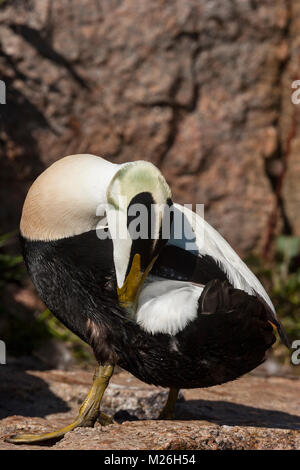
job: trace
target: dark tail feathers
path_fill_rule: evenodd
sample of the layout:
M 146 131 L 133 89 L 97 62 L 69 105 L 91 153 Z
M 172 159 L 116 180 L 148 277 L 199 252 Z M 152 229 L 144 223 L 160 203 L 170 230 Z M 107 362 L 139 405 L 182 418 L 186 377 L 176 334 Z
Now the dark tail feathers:
M 267 310 L 267 317 L 271 324 L 275 325 L 275 326 L 278 332 L 280 338 L 284 345 L 289 349 L 290 347 L 290 343 L 287 336 L 285 331 L 279 319 L 275 317 L 274 313 L 270 308 L 264 301 L 264 300 L 260 298 L 261 302 L 262 300 Z
M 222 281 L 215 279 L 207 283 L 199 299 L 199 306 L 202 314 L 212 314 L 225 313 L 240 308 L 238 307 L 245 308 L 245 301 L 247 305 L 247 297 L 249 297 L 249 301 L 253 303 L 253 296 L 251 296 L 244 291 L 239 289 L 233 288 L 228 281 Z M 262 297 L 257 296 L 257 301 L 260 305 L 257 310 L 261 311 L 261 303 L 265 308 L 266 320 L 276 327 L 281 340 L 286 347 L 289 348 L 290 344 L 284 329 L 280 321 L 276 318 L 274 313 Z

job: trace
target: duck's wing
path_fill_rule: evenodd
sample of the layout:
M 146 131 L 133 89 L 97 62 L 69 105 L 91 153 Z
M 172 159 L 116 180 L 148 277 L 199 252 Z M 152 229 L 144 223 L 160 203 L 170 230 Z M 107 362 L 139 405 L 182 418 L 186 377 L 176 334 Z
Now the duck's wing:
M 284 344 L 288 345 L 288 340 L 281 324 L 276 315 L 274 307 L 268 295 L 260 282 L 221 235 L 200 216 L 188 208 L 178 204 L 174 204 L 174 219 L 173 228 L 169 242 L 163 249 L 154 267 L 154 273 L 167 278 L 204 284 L 216 279 L 229 282 L 231 286 L 259 299 L 265 306 L 268 313 L 269 321 L 275 325 Z

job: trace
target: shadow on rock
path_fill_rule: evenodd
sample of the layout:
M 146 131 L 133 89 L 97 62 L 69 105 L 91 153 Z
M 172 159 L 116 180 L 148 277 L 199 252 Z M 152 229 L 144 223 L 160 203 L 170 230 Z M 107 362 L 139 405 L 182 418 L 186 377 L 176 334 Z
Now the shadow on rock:
M 203 420 L 220 425 L 239 426 L 248 426 L 296 430 L 300 430 L 300 417 L 282 411 L 263 409 L 222 401 L 196 400 L 189 400 L 177 405 L 176 414 L 176 419 L 181 420 Z
M 42 379 L 33 375 L 28 372 L 28 363 L 24 364 L 17 364 L 0 366 L 0 419 L 15 415 L 20 415 L 28 417 L 44 417 L 53 413 L 67 412 L 71 409 L 64 401 L 51 392 L 47 383 Z M 32 364 L 31 370 L 35 369 L 34 364 Z

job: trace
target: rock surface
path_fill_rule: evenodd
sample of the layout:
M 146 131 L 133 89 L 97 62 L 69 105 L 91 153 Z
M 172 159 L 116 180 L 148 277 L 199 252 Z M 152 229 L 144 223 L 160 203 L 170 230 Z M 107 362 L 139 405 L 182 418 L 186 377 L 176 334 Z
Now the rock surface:
M 300 222 L 299 218 L 300 198 L 299 190 L 300 172 L 300 110 L 299 91 L 300 81 L 295 88 L 291 88 L 292 84 L 297 81 L 300 77 L 299 69 L 300 65 L 300 38 L 299 34 L 300 22 L 300 3 L 296 1 L 291 1 L 290 39 L 290 43 L 289 58 L 286 65 L 282 79 L 282 88 L 283 92 L 282 105 L 282 110 L 280 122 L 280 128 L 282 139 L 282 148 L 284 156 L 284 165 L 281 184 L 278 189 L 281 194 L 283 205 L 285 208 L 287 220 L 290 225 L 290 230 L 296 235 L 300 236 Z M 297 104 L 295 104 L 291 98 L 291 94 L 296 92 Z
M 186 450 L 211 449 L 300 449 L 300 380 L 278 377 L 263 377 L 249 375 L 234 382 L 206 389 L 184 390 L 177 404 L 175 421 L 157 421 L 157 416 L 166 399 L 166 390 L 146 385 L 124 372 L 115 374 L 105 395 L 102 409 L 116 418 L 119 424 L 102 427 L 97 423 L 94 428 L 79 428 L 69 433 L 63 439 L 45 447 L 49 449 L 104 449 L 108 450 L 123 449 L 176 449 Z M 54 430 L 70 423 L 75 416 L 79 405 L 88 391 L 92 378 L 92 372 L 80 371 L 69 372 L 53 370 L 42 371 L 25 368 L 17 364 L 1 366 L 0 373 L 0 449 L 42 449 L 46 446 L 14 445 L 4 442 L 3 437 L 18 432 L 29 431 L 35 433 Z
M 298 27 L 300 12 L 298 3 L 292 0 L 227 2 L 222 0 L 154 1 L 114 0 L 72 2 L 65 0 L 59 2 L 27 0 L 2 3 L 0 7 L 0 76 L 7 84 L 7 105 L 1 106 L 2 128 L 0 133 L 1 195 L 0 222 L 3 230 L 16 227 L 27 188 L 37 174 L 58 158 L 73 153 L 110 154 L 110 159 L 115 162 L 138 159 L 150 160 L 161 168 L 172 187 L 175 199 L 182 203 L 205 203 L 206 217 L 242 255 L 252 250 L 267 251 L 274 235 L 287 223 L 299 234 L 296 216 L 299 207 L 298 192 L 295 188 L 299 168 L 296 141 L 285 172 L 286 143 L 293 132 L 292 115 L 298 116 L 300 108 L 291 104 L 290 68 L 297 77 L 298 69 Z M 281 191 L 282 179 L 286 174 L 284 196 Z

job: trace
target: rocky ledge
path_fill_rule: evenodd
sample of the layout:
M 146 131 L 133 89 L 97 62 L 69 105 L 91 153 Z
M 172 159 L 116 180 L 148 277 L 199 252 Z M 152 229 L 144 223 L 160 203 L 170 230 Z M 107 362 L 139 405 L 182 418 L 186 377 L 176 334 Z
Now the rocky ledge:
M 78 428 L 68 434 L 61 440 L 47 445 L 47 449 L 103 449 L 107 450 L 126 449 L 176 450 L 225 449 L 300 449 L 300 380 L 291 378 L 249 375 L 234 382 L 206 389 L 183 390 L 176 409 L 176 419 L 172 421 L 160 421 L 156 420 L 167 394 L 166 390 L 146 385 L 124 372 L 118 372 L 114 377 L 107 391 L 103 405 L 103 411 L 113 415 L 118 423 L 105 427 L 98 424 L 93 428 Z M 14 445 L 4 442 L 4 436 L 18 432 L 29 431 L 35 433 L 49 431 L 70 423 L 75 416 L 79 405 L 88 391 L 92 378 L 92 372 L 79 370 L 70 372 L 54 370 L 41 371 L 33 368 L 13 364 L 0 367 L 0 449 L 42 449 L 46 446 Z

